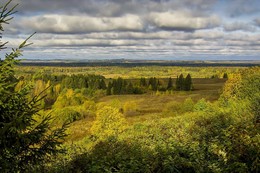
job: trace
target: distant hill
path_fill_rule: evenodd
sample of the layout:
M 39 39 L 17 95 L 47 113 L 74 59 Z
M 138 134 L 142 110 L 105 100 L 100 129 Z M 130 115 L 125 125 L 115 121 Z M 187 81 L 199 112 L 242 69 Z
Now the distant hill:
M 260 59 L 259 61 L 253 60 L 255 61 L 243 61 L 245 60 L 237 61 L 239 60 L 231 61 L 181 61 L 159 60 L 134 60 L 120 59 L 92 60 L 40 60 L 34 59 L 32 60 L 25 60 L 21 61 L 20 65 L 23 66 L 54 66 L 69 67 L 73 67 L 94 66 L 123 66 L 127 67 L 146 66 L 185 66 L 189 67 L 190 66 L 194 66 L 198 67 L 199 66 L 203 67 L 208 66 L 243 66 L 241 67 L 259 66 L 260 64 Z

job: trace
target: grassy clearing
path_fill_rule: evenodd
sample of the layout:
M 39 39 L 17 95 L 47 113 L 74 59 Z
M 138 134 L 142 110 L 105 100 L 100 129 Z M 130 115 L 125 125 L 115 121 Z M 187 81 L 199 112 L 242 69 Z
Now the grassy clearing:
M 67 130 L 67 134 L 69 134 L 66 140 L 68 141 L 66 142 L 71 142 L 79 140 L 90 134 L 90 129 L 93 123 L 93 120 L 95 119 L 81 119 L 83 120 L 76 121 L 70 125 L 69 129 Z
M 145 94 L 141 95 L 115 95 L 103 97 L 97 101 L 99 102 L 97 103 L 101 103 L 109 105 L 113 105 L 113 102 L 117 101 L 121 103 L 121 106 L 127 102 L 134 101 L 138 106 L 138 110 L 144 110 L 144 111 L 148 109 L 154 111 L 150 111 L 150 113 L 153 112 L 161 112 L 161 111 L 166 103 L 173 101 L 182 102 L 186 99 L 190 97 L 195 101 L 197 101 L 202 98 L 204 98 L 209 101 L 214 101 L 218 99 L 223 86 L 226 80 L 222 79 L 194 79 L 193 81 L 195 90 L 193 91 L 188 92 L 180 91 L 175 91 L 174 90 L 172 94 L 167 95 L 163 92 L 162 92 L 158 95 L 156 95 L 154 91 L 154 93 Z
M 158 96 L 154 93 L 149 93 L 141 95 L 116 95 L 106 96 L 101 98 L 96 101 L 97 107 L 112 106 L 123 110 L 125 104 L 131 102 L 136 106 L 136 111 L 132 114 L 126 116 L 129 125 L 136 123 L 141 122 L 152 120 L 159 119 L 166 116 L 163 111 L 168 103 L 175 102 L 184 102 L 186 98 L 191 98 L 195 102 L 203 98 L 211 102 L 216 101 L 219 97 L 223 86 L 225 82 L 225 79 L 197 79 L 199 78 L 193 80 L 195 90 L 190 92 L 180 91 L 175 91 L 171 94 L 166 95 L 165 92 L 161 92 Z M 90 129 L 93 123 L 93 119 L 84 119 L 72 123 L 68 131 L 69 134 L 68 141 L 76 141 L 81 139 L 90 134 Z

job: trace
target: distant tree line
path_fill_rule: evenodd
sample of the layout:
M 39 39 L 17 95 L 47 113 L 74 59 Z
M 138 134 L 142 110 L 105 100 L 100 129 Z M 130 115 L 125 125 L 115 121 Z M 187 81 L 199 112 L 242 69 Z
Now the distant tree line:
M 61 87 L 62 89 L 66 88 L 77 89 L 85 88 L 96 89 L 101 89 L 105 90 L 107 88 L 106 84 L 104 80 L 105 79 L 103 76 L 95 75 L 72 75 L 70 76 L 66 76 L 61 82 Z
M 141 78 L 136 83 L 135 80 L 128 79 L 124 79 L 120 77 L 116 79 L 107 79 L 103 76 L 99 75 L 85 75 L 81 74 L 73 75 L 54 75 L 48 74 L 36 73 L 32 78 L 35 82 L 37 86 L 38 90 L 42 90 L 49 86 L 50 93 L 47 95 L 52 95 L 53 98 L 49 97 L 45 97 L 50 101 L 47 102 L 53 103 L 56 99 L 59 93 L 65 89 L 81 89 L 86 88 L 94 91 L 99 90 L 105 90 L 106 95 L 111 95 L 134 94 L 142 94 L 146 92 L 153 91 L 169 91 L 173 90 L 182 91 L 189 91 L 193 89 L 191 75 L 189 74 L 184 78 L 183 74 L 177 77 L 176 81 L 174 86 L 174 80 L 170 77 L 167 81 L 164 79 L 159 79 L 155 77 L 147 78 Z
M 177 76 L 176 83 L 176 90 L 183 91 L 188 91 L 192 90 L 193 86 L 192 85 L 192 79 L 190 74 L 187 75 L 185 79 L 182 73 L 180 76 Z
M 167 91 L 172 90 L 185 91 L 189 91 L 193 89 L 192 79 L 190 74 L 187 75 L 184 79 L 183 74 L 179 75 L 181 76 L 177 76 L 176 82 L 176 86 L 173 85 L 173 79 L 170 77 L 168 80 L 167 85 L 163 84 L 163 81 L 161 81 L 155 77 L 152 77 L 148 79 L 144 78 L 140 78 L 139 83 L 134 84 L 130 81 L 119 77 L 118 79 L 114 79 L 108 83 L 106 91 L 107 95 L 111 95 L 130 94 L 142 94 L 148 91 Z
M 34 81 L 39 80 L 41 80 L 45 82 L 49 82 L 52 84 L 61 84 L 61 89 L 66 88 L 79 89 L 83 88 L 102 89 L 106 89 L 105 77 L 100 75 L 95 75 L 91 74 L 85 75 L 81 74 L 75 75 L 55 75 L 47 74 L 37 73 L 33 76 L 32 77 Z
M 211 79 L 219 78 L 221 77 L 217 74 L 215 74 L 211 76 Z M 226 73 L 224 73 L 222 77 L 224 79 L 228 79 L 228 74 Z
M 112 95 L 129 94 L 141 94 L 144 92 L 139 88 L 141 87 L 135 86 L 131 83 L 133 82 L 126 82 L 128 81 L 124 79 L 119 77 L 118 79 L 113 79 L 113 82 L 109 81 L 107 88 L 107 95 Z
M 158 81 L 160 80 L 154 77 L 152 78 L 150 78 L 148 82 L 148 88 L 154 91 L 159 90 L 159 89 L 161 85 L 160 81 Z

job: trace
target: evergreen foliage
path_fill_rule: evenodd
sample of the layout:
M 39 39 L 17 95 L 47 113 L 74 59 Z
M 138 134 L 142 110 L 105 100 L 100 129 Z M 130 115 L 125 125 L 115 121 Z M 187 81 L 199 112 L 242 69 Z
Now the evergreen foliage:
M 128 94 L 133 94 L 135 92 L 134 89 L 133 84 L 130 82 L 131 83 L 127 84 L 126 91 Z
M 99 83 L 99 87 L 97 88 L 104 90 L 108 89 L 107 88 L 106 84 L 104 80 L 105 79 L 100 79 Z
M 107 87 L 106 94 L 107 95 L 111 95 L 112 93 L 111 88 L 112 90 L 112 84 L 113 83 L 109 82 Z
M 178 81 L 179 85 L 179 90 L 184 90 L 184 87 L 185 83 L 183 74 L 182 73 L 179 77 L 179 83 Z
M 140 78 L 140 86 L 142 87 L 146 87 L 147 85 L 146 79 L 144 78 Z
M 154 91 L 157 91 L 159 89 L 160 83 L 158 79 L 154 77 L 150 78 L 148 82 L 148 86 L 152 88 L 151 89 Z
M 65 126 L 63 126 L 54 130 L 50 130 L 50 123 L 49 125 L 50 116 L 38 118 L 42 120 L 37 122 L 34 118 L 40 116 L 38 113 L 39 109 L 38 104 L 44 98 L 39 95 L 34 97 L 30 100 L 28 98 L 28 94 L 30 91 L 30 87 L 25 87 L 18 91 L 15 90 L 16 85 L 18 84 L 18 80 L 15 76 L 14 66 L 18 61 L 16 58 L 20 56 L 23 48 L 29 45 L 27 38 L 18 48 L 12 50 L 11 54 L 6 54 L 5 59 L 0 61 L 0 115 L 0 172 L 23 172 L 29 169 L 31 165 L 37 164 L 45 158 L 53 155 L 61 151 L 59 147 L 65 136 Z M 5 24 L 12 19 L 11 15 L 14 13 L 14 9 L 16 6 L 9 8 L 10 6 L 11 0 L 4 5 L 0 7 L 0 28 L 3 32 L 3 24 Z M 0 45 L 1 49 L 5 47 L 5 43 Z
M 61 89 L 67 88 L 78 89 L 85 88 L 89 88 L 95 90 L 100 89 L 105 90 L 107 86 L 106 85 L 105 80 L 104 82 L 104 77 L 99 75 L 72 75 L 70 76 L 62 76 L 61 79 Z
M 228 77 L 227 73 L 224 73 L 223 76 L 223 78 L 227 79 Z
M 107 95 L 114 95 L 131 94 L 142 94 L 143 92 L 140 87 L 136 86 L 134 86 L 130 80 L 128 83 L 128 81 L 122 78 L 117 78 L 119 79 L 113 79 L 112 84 L 110 80 L 108 84 L 108 86 L 106 92 Z
M 184 89 L 185 91 L 189 91 L 192 90 L 192 79 L 190 74 L 188 74 L 185 79 L 184 84 Z
M 171 76 L 168 81 L 167 88 L 167 90 L 171 90 L 173 88 L 173 84 Z
M 185 79 L 182 73 L 180 76 L 177 76 L 176 83 L 176 90 L 183 91 L 188 91 L 192 90 L 193 87 L 191 75 L 189 73 L 186 77 Z
M 179 76 L 177 76 L 175 86 L 176 84 L 176 90 L 180 90 L 180 85 Z

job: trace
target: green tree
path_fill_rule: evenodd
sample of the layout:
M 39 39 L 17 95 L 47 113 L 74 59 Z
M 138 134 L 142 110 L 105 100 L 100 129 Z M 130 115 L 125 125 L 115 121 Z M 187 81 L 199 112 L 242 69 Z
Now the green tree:
M 228 77 L 227 73 L 224 73 L 223 76 L 224 79 L 227 79 Z
M 146 87 L 147 86 L 146 79 L 145 78 L 141 78 L 140 81 L 140 86 L 142 87 Z
M 180 90 L 180 85 L 179 76 L 177 76 L 175 86 L 176 84 L 176 90 Z
M 131 82 L 127 85 L 126 90 L 127 94 L 133 94 L 134 92 L 134 88 L 132 83 Z
M 199 100 L 194 106 L 194 111 L 197 112 L 202 111 L 206 111 L 209 107 L 209 103 L 203 98 Z
M 192 90 L 192 79 L 190 74 L 188 74 L 185 79 L 184 82 L 184 89 L 185 91 L 189 91 Z
M 103 90 L 107 89 L 106 83 L 105 83 L 104 79 L 101 79 L 99 82 L 99 89 L 103 89 Z
M 49 116 L 43 117 L 38 121 L 34 118 L 41 115 L 36 114 L 39 110 L 38 104 L 42 97 L 36 96 L 29 100 L 27 96 L 31 87 L 24 87 L 19 91 L 15 91 L 15 87 L 19 81 L 15 76 L 14 65 L 19 62 L 16 58 L 20 56 L 22 49 L 31 44 L 27 44 L 29 37 L 16 49 L 12 49 L 12 53 L 6 54 L 5 59 L 0 61 L 0 110 L 1 114 L 0 119 L 0 172 L 23 172 L 31 166 L 37 164 L 46 157 L 57 153 L 60 151 L 59 146 L 62 142 L 62 140 L 65 136 L 65 126 L 51 131 L 49 122 L 50 118 Z M 12 0 L 3 5 L 0 6 L 0 28 L 3 32 L 3 24 L 7 24 L 12 18 L 11 16 L 16 6 L 10 8 L 10 4 Z M 5 46 L 5 42 L 0 45 L 1 50 Z
M 110 82 L 109 81 L 108 86 L 106 92 L 107 95 L 111 95 L 113 93 L 111 91 L 112 87 L 112 83 Z
M 151 85 L 152 90 L 155 91 L 157 90 L 159 82 L 159 80 L 158 80 L 154 77 L 152 78 L 150 78 L 148 84 L 150 88 Z
M 184 90 L 184 88 L 185 80 L 183 75 L 182 73 L 179 77 L 179 83 L 180 89 L 178 90 Z
M 68 76 L 64 78 L 61 83 L 61 87 L 62 89 L 67 88 L 72 88 L 73 86 L 73 79 L 69 76 Z
M 87 83 L 86 79 L 82 78 L 79 78 L 78 82 L 78 86 L 80 86 L 77 88 L 87 88 Z
M 173 88 L 173 84 L 171 76 L 168 81 L 167 90 L 171 90 Z
M 119 84 L 118 83 L 116 79 L 113 79 L 112 86 L 112 94 L 115 95 L 119 94 L 120 90 Z

